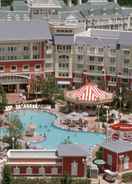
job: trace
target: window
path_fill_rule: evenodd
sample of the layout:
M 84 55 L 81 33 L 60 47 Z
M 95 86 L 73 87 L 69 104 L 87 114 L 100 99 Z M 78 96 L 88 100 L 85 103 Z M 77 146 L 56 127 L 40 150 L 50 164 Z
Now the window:
M 13 169 L 13 174 L 16 175 L 20 175 L 20 168 L 16 167 L 14 168 Z
M 59 59 L 69 59 L 69 56 L 65 55 L 61 55 L 60 54 Z
M 38 55 L 33 55 L 34 60 L 35 59 L 39 59 L 39 55 L 37 54 Z
M 130 60 L 128 59 L 124 59 L 124 64 L 129 64 Z
M 37 46 L 33 46 L 33 50 L 36 51 L 38 50 L 38 47 Z
M 52 63 L 47 63 L 46 62 L 45 67 L 48 68 L 52 67 Z
M 115 59 L 116 58 L 112 57 L 110 59 L 111 64 L 114 64 L 115 63 Z
M 114 82 L 116 82 L 117 78 L 115 77 L 111 77 L 111 81 Z
M 90 52 L 95 52 L 95 48 L 91 47 L 90 50 Z
M 78 174 L 78 163 L 75 161 L 71 163 L 71 175 L 73 176 L 77 176 Z
M 102 71 L 102 66 L 98 66 L 98 71 Z
M 127 155 L 124 159 L 124 168 L 125 170 L 129 169 L 129 157 Z
M 39 11 L 37 10 L 35 10 L 34 9 L 33 14 L 38 15 L 39 13 Z
M 109 67 L 109 71 L 113 73 L 114 71 L 115 73 L 115 67 Z
M 26 172 L 27 175 L 32 175 L 32 168 L 31 167 L 27 167 Z
M 4 72 L 4 66 L 0 65 L 0 72 Z
M 112 166 L 112 156 L 113 155 L 109 154 L 107 156 L 107 164 L 110 166 Z
M 25 55 L 24 54 L 23 59 L 29 59 L 31 57 L 29 55 Z
M 58 168 L 54 167 L 52 169 L 52 175 L 57 175 L 58 173 Z
M 83 69 L 84 65 L 80 64 L 78 64 L 77 67 L 79 69 Z
M 10 52 L 16 51 L 16 47 L 8 47 L 8 51 L 12 51 Z
M 93 56 L 91 56 L 89 57 L 90 61 L 94 61 L 95 59 L 95 57 Z
M 24 46 L 24 51 L 28 51 L 30 49 L 26 46 Z
M 98 57 L 98 62 L 103 62 L 103 57 Z
M 44 167 L 40 167 L 39 170 L 39 174 L 41 175 L 45 175 L 45 168 Z
M 24 65 L 23 67 L 23 71 L 29 71 L 29 65 Z
M 111 49 L 111 53 L 114 54 L 116 53 L 116 49 Z
M 128 74 L 128 68 L 124 68 L 124 73 L 127 74 Z
M 129 55 L 130 51 L 128 50 L 124 50 L 124 54 L 127 55 Z
M 100 52 L 103 52 L 103 48 L 98 48 L 99 53 Z
M 41 67 L 41 66 L 42 65 L 38 64 L 36 65 L 35 66 L 35 71 L 40 71 Z
M 78 59 L 79 61 L 83 59 L 83 55 L 78 55 Z
M 16 65 L 12 65 L 11 67 L 11 71 L 17 71 L 17 66 Z
M 90 67 L 90 70 L 94 70 L 94 66 L 92 64 Z

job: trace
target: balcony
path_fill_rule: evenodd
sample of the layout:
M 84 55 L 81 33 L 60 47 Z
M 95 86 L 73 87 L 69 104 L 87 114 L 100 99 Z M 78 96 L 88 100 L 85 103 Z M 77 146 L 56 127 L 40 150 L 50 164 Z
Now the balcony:
M 115 83 L 117 82 L 109 81 L 108 82 L 108 86 L 112 86 L 116 87 L 117 84 Z
M 0 83 L 4 85 L 15 84 L 23 84 L 28 83 L 28 77 L 22 76 L 12 75 L 8 75 L 10 76 L 0 76 Z
M 53 58 L 46 58 L 45 61 L 45 63 L 53 63 Z
M 48 49 L 47 51 L 46 49 L 46 54 L 52 54 L 53 52 L 53 50 L 52 49 Z

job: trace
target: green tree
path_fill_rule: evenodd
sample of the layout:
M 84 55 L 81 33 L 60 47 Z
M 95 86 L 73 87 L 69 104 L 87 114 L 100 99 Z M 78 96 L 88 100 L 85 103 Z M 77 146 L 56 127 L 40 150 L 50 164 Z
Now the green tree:
M 54 103 L 55 100 L 60 98 L 61 99 L 63 98 L 64 100 L 63 95 L 63 91 L 59 89 L 59 88 L 56 83 L 55 77 L 51 76 L 47 78 L 47 79 L 42 82 L 41 86 L 41 90 L 42 96 L 47 98 L 50 103 Z
M 6 165 L 4 167 L 3 173 L 3 177 L 2 184 L 11 184 L 12 178 L 11 170 L 10 166 Z
M 14 149 L 20 148 L 19 138 L 20 140 L 23 134 L 24 129 L 22 124 L 18 116 L 16 115 L 9 115 L 8 119 L 9 123 L 9 127 L 8 129 L 9 135 L 6 139 L 7 143 L 8 142 L 10 146 L 10 148 L 16 148 Z
M 103 148 L 101 146 L 98 151 L 96 153 L 96 159 L 102 159 L 103 157 Z
M 123 6 L 132 6 L 132 1 L 130 0 L 118 0 L 118 3 Z
M 3 112 L 5 109 L 6 103 L 7 105 L 6 94 L 4 90 L 2 85 L 0 85 L 0 112 Z

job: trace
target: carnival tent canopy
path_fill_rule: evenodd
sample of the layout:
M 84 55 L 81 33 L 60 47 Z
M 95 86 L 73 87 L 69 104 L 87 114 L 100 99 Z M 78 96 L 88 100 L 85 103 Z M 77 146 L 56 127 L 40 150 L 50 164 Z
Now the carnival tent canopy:
M 113 98 L 113 94 L 111 93 L 109 93 L 98 88 L 96 84 L 90 82 L 78 89 L 69 91 L 65 91 L 65 94 L 64 95 L 66 100 L 76 104 L 86 104 L 90 105 L 95 104 L 103 104 L 107 103 L 112 102 Z

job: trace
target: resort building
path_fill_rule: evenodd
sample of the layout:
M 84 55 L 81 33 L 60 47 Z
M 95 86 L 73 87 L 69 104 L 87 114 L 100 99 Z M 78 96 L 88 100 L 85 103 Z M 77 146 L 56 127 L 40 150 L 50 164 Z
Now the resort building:
M 51 36 L 49 31 L 48 24 L 44 21 L 18 22 L 13 21 L 9 22 L 0 22 L 0 28 L 1 26 L 0 33 L 0 83 L 3 85 L 7 92 L 20 92 L 20 89 L 27 89 L 27 86 L 30 81 L 31 80 L 37 77 L 40 78 L 44 78 L 44 70 L 45 52 L 47 40 L 51 39 Z
M 36 19 L 44 19 L 48 20 L 49 23 L 53 22 L 57 24 L 59 23 L 57 22 L 64 22 L 66 21 L 82 23 L 83 25 L 86 29 L 91 28 L 105 29 L 118 30 L 132 30 L 132 13 L 131 15 L 132 9 L 130 8 L 120 7 L 116 0 L 111 1 L 107 0 L 89 0 L 85 3 L 82 3 L 82 0 L 78 0 L 77 5 L 72 5 L 72 0 L 68 0 L 67 5 L 62 1 L 64 0 L 27 0 L 23 2 L 18 1 L 13 3 L 14 11 L 12 11 L 1 9 L 0 12 L 0 21 L 7 20 L 5 21 L 10 21 L 14 20 L 18 21 Z
M 132 32 L 118 31 L 107 30 L 89 29 L 88 31 L 80 33 L 75 35 L 75 60 L 74 67 L 76 67 L 76 72 L 83 74 L 83 78 L 93 80 L 98 83 L 103 83 L 102 86 L 107 90 L 113 91 L 117 86 L 119 87 L 123 85 L 128 86 L 131 90 L 132 86 L 132 72 L 131 68 L 132 60 L 132 49 L 131 51 L 132 42 L 131 37 L 132 39 Z
M 7 154 L 7 162 L 6 164 L 11 166 L 13 175 L 16 176 L 63 176 L 66 172 L 69 176 L 84 177 L 86 176 L 86 162 L 87 152 L 85 146 L 81 145 L 69 144 L 63 144 L 59 146 L 57 150 L 9 150 Z
M 132 32 L 124 31 L 119 31 L 96 29 L 87 29 L 89 30 L 84 32 L 78 33 L 77 26 L 74 30 L 70 27 L 61 26 L 61 29 L 56 26 L 51 25 L 50 28 L 53 40 L 52 42 L 48 42 L 48 47 L 46 56 L 45 67 L 45 76 L 54 75 L 59 86 L 64 88 L 70 86 L 74 87 L 78 87 L 82 85 L 85 80 L 89 79 L 97 83 L 106 90 L 110 91 L 114 91 L 116 87 L 120 87 L 123 85 L 127 86 L 130 89 L 132 89 L 132 71 L 131 67 L 132 63 L 132 49 L 131 51 L 132 42 L 131 38 L 132 36 Z
M 96 29 L 88 29 L 87 31 L 79 33 L 81 26 L 81 22 L 79 25 L 69 23 L 61 25 L 49 24 L 42 20 L 33 20 L 31 21 L 16 21 L 0 22 L 1 29 L 0 30 L 0 80 L 7 92 L 19 92 L 19 89 L 27 89 L 27 86 L 32 78 L 46 78 L 51 75 L 55 76 L 57 84 L 62 88 L 73 87 L 79 87 L 88 79 L 92 80 L 99 84 L 99 86 L 109 91 L 114 91 L 116 87 L 126 86 L 130 89 L 132 89 L 132 40 L 132 31 L 120 31 Z
M 100 145 L 103 149 L 103 158 L 106 163 L 106 168 L 111 170 L 114 171 L 122 172 L 124 171 L 131 170 L 132 168 L 132 144 L 129 143 L 131 142 L 119 141 L 114 141 L 106 140 L 106 142 Z
M 34 15 L 36 19 L 37 17 L 40 18 L 40 17 L 49 18 L 49 17 L 57 15 L 59 10 L 62 9 L 63 6 L 65 6 L 64 2 L 62 1 L 64 0 L 48 0 L 50 1 L 44 0 L 27 0 L 27 4 L 29 11 L 30 17 L 32 17 L 33 19 Z

